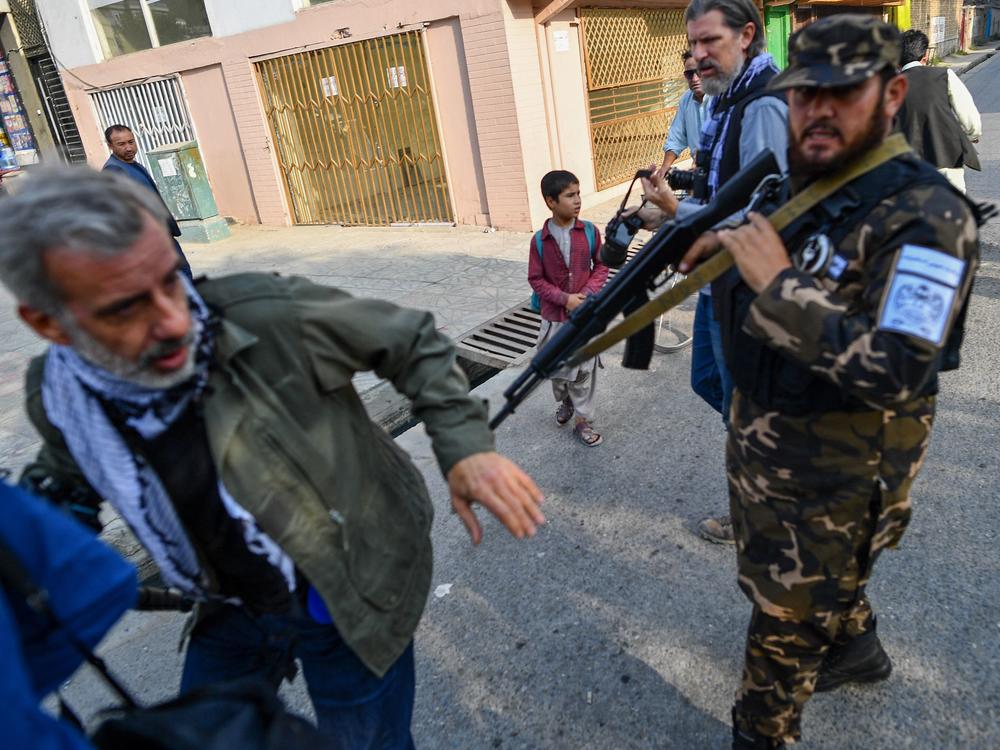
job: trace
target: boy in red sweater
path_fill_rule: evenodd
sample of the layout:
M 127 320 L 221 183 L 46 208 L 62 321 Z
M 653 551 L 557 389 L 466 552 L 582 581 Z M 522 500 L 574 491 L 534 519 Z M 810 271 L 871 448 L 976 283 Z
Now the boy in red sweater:
M 529 257 L 528 281 L 540 300 L 541 326 L 538 343 L 539 349 L 546 344 L 587 296 L 600 291 L 608 275 L 608 267 L 600 261 L 601 236 L 592 224 L 578 220 L 581 204 L 579 180 L 569 171 L 556 170 L 546 174 L 541 180 L 541 192 L 553 216 L 532 239 Z M 574 368 L 562 368 L 551 380 L 555 399 L 559 403 L 555 418 L 560 428 L 576 417 L 574 433 L 587 447 L 599 445 L 603 438 L 593 429 L 594 396 L 599 358 L 594 358 Z

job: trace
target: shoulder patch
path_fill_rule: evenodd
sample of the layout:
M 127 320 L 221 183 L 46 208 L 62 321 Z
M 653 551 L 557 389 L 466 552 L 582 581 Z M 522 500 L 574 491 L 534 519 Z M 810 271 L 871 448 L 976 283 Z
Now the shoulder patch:
M 900 251 L 892 275 L 887 284 L 878 323 L 878 329 L 903 333 L 941 347 L 943 343 L 967 265 L 965 261 L 932 248 L 906 244 Z

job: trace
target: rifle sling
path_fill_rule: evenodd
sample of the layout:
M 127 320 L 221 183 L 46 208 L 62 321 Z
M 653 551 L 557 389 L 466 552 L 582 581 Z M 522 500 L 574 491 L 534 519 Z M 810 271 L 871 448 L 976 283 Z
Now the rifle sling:
M 662 294 L 652 299 L 616 326 L 591 341 L 568 360 L 567 366 L 575 366 L 601 353 L 644 328 L 665 312 L 679 304 L 689 296 L 727 271 L 734 263 L 729 251 L 721 250 L 702 263 L 689 275 Z M 886 138 L 880 145 L 836 174 L 818 180 L 793 197 L 767 217 L 776 231 L 780 232 L 801 216 L 844 186 L 885 163 L 912 150 L 903 135 L 897 133 Z

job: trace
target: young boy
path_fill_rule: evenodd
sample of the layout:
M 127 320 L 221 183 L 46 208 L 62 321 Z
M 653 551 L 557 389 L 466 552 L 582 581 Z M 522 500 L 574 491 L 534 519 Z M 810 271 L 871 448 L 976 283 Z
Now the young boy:
M 541 192 L 553 216 L 532 239 L 530 247 L 528 281 L 540 299 L 541 326 L 538 343 L 539 349 L 546 344 L 587 296 L 599 292 L 608 276 L 608 267 L 600 261 L 601 234 L 592 226 L 578 220 L 581 204 L 579 180 L 569 171 L 558 170 L 547 173 L 541 180 Z M 559 405 L 555 417 L 560 428 L 576 417 L 574 434 L 586 446 L 597 446 L 603 439 L 594 429 L 592 423 L 598 359 L 594 358 L 574 368 L 562 368 L 551 380 L 554 396 Z

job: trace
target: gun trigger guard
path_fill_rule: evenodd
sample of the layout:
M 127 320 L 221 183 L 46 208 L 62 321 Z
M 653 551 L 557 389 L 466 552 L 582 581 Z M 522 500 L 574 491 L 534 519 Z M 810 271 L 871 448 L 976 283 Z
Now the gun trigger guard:
M 754 190 L 747 206 L 747 212 L 754 211 L 759 211 L 764 204 L 775 200 L 778 196 L 783 180 L 782 176 L 775 174 L 770 174 L 763 179 Z

